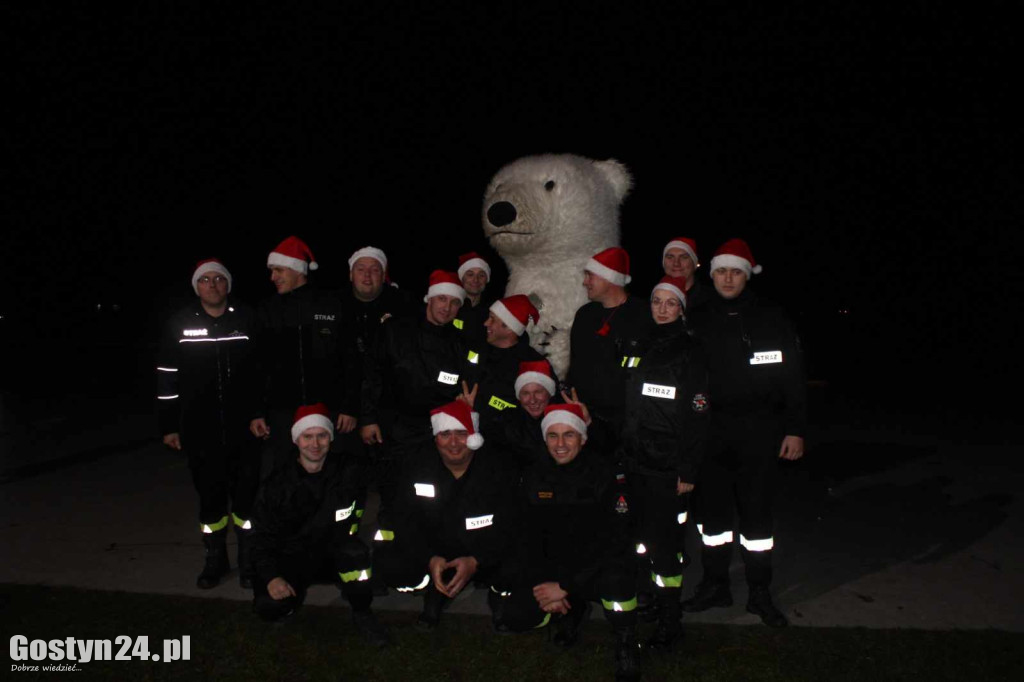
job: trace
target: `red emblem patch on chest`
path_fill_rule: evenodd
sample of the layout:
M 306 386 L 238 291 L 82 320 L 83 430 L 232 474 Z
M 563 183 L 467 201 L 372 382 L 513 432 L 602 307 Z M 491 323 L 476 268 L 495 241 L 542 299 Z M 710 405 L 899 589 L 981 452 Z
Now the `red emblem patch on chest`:
M 615 511 L 620 514 L 628 513 L 629 510 L 628 505 L 624 496 L 620 495 L 616 503 L 615 507 Z

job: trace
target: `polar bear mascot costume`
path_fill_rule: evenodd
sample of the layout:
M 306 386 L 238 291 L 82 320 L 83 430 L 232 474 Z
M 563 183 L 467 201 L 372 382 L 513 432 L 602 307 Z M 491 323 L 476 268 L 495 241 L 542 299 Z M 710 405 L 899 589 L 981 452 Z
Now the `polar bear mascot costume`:
M 549 154 L 521 158 L 503 167 L 489 183 L 483 203 L 483 229 L 492 246 L 506 262 L 509 273 L 506 295 L 527 294 L 540 312 L 540 321 L 530 329 L 530 344 L 548 358 L 560 378 L 565 378 L 569 365 L 570 331 L 576 310 L 588 301 L 582 281 L 585 264 L 592 255 L 608 247 L 619 245 L 619 208 L 633 185 L 631 175 L 623 164 L 614 160 L 598 161 L 572 154 Z

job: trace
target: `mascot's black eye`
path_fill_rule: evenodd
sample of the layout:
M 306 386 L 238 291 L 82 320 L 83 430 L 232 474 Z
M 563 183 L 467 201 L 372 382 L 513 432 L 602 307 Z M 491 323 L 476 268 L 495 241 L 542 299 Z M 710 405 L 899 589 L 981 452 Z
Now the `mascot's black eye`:
M 549 192 L 553 190 L 555 186 L 555 182 L 552 180 L 550 180 L 546 182 L 544 186 L 546 191 L 550 191 Z

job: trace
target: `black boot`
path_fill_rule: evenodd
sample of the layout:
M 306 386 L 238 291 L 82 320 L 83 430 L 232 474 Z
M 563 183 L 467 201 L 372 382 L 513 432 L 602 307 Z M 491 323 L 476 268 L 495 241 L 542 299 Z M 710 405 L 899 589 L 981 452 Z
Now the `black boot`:
M 701 612 L 716 607 L 727 607 L 733 604 L 731 591 L 728 581 L 714 580 L 706 577 L 699 583 L 695 593 L 692 597 L 682 603 L 682 610 L 691 613 Z
M 236 525 L 235 532 L 238 544 L 237 553 L 237 563 L 239 575 L 239 584 L 244 589 L 252 589 L 252 583 L 254 572 L 250 556 L 250 538 L 251 530 L 245 530 Z
M 203 542 L 205 549 L 205 559 L 204 568 L 197 578 L 196 584 L 199 589 L 210 589 L 218 585 L 221 579 L 230 571 L 230 567 L 227 555 L 226 540 L 227 529 L 223 529 L 215 532 L 203 534 Z
M 353 622 L 356 629 L 366 642 L 378 648 L 386 648 L 391 642 L 390 632 L 386 625 L 379 622 L 373 612 L 368 609 L 353 612 Z
M 636 637 L 636 630 L 635 625 L 625 626 L 621 625 L 614 628 L 615 644 L 615 681 L 620 682 L 632 682 L 640 679 L 641 674 L 640 657 L 640 647 Z
M 436 590 L 432 582 L 428 585 L 424 599 L 424 608 L 417 620 L 416 626 L 421 629 L 428 630 L 432 630 L 436 628 L 439 623 L 442 612 L 450 599 Z
M 567 648 L 571 646 L 577 642 L 587 619 L 592 609 L 590 601 L 574 601 L 570 599 L 570 607 L 569 612 L 558 620 L 555 633 L 553 637 L 553 642 L 558 645 Z
M 646 642 L 648 648 L 660 650 L 670 650 L 682 634 L 681 619 L 681 607 L 678 597 L 678 590 L 672 590 L 670 594 L 658 594 L 658 613 L 657 626 L 655 632 Z
M 748 612 L 759 616 L 764 623 L 770 627 L 779 628 L 787 626 L 789 621 L 774 605 L 767 585 L 750 585 L 746 609 Z

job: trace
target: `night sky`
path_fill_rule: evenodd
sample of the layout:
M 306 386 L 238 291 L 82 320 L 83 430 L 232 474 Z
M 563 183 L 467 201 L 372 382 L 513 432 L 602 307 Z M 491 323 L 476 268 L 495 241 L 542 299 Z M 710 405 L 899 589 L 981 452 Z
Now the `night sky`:
M 336 3 L 331 11 L 221 3 L 140 3 L 133 8 L 39 3 L 6 13 L 4 41 L 13 57 L 6 74 L 8 170 L 3 206 L 8 263 L 2 270 L 4 340 L 95 339 L 96 305 L 120 305 L 118 325 L 133 329 L 131 344 L 152 343 L 160 316 L 192 295 L 188 282 L 195 260 L 218 254 L 236 275 L 236 295 L 253 303 L 272 292 L 264 270 L 266 253 L 289 233 L 303 237 L 317 254 L 320 284 L 342 285 L 351 251 L 370 242 L 387 250 L 396 281 L 418 293 L 433 267 L 453 268 L 459 252 L 486 249 L 480 225 L 481 196 L 490 177 L 506 162 L 533 153 L 566 152 L 620 160 L 632 169 L 636 187 L 623 208 L 623 242 L 633 256 L 641 296 L 656 275 L 661 247 L 673 235 L 695 236 L 704 260 L 727 237 L 745 236 L 765 270 L 754 286 L 786 304 L 799 323 L 815 373 L 860 377 L 887 394 L 893 384 L 925 383 L 968 392 L 1001 375 L 1017 344 L 1016 295 L 1022 281 L 1009 237 L 1020 226 L 1020 120 L 1008 111 L 1016 75 L 1009 23 L 981 9 L 939 12 L 924 2 L 881 8 L 855 3 L 812 3 L 783 9 L 722 2 L 685 5 L 670 15 L 632 2 L 610 14 L 594 5 L 584 14 L 549 2 L 542 11 L 508 3 L 500 9 Z

